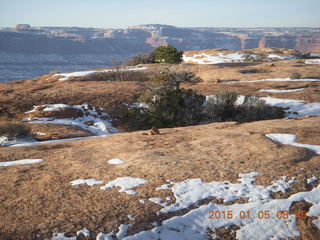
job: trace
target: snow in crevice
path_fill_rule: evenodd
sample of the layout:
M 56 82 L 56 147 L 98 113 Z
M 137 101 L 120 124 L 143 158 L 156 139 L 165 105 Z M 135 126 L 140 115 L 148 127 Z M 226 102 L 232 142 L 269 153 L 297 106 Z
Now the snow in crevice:
M 284 93 L 295 92 L 302 91 L 306 88 L 299 88 L 295 89 L 283 89 L 285 90 L 277 89 L 262 89 L 258 91 L 260 92 L 275 93 Z
M 32 164 L 40 163 L 41 162 L 45 160 L 42 159 L 24 159 L 20 160 L 10 161 L 4 162 L 0 162 L 0 167 L 6 167 L 19 165 Z

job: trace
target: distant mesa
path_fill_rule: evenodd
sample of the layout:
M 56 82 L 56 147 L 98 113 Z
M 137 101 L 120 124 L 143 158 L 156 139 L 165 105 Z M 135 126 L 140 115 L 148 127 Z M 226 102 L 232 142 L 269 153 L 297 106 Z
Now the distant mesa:
M 14 29 L 14 31 L 22 31 L 31 29 L 31 25 L 27 24 L 17 24 Z

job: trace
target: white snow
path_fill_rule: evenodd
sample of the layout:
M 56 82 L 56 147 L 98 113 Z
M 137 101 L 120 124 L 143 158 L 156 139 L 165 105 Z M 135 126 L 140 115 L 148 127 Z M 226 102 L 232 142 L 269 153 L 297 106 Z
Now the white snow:
M 39 132 L 33 132 L 33 134 L 40 136 L 44 136 L 48 134 L 40 132 Z
M 116 187 L 118 187 L 122 188 L 118 191 L 120 192 L 124 192 L 128 194 L 136 194 L 136 191 L 132 190 L 132 188 L 135 188 L 147 182 L 148 181 L 140 178 L 126 177 L 121 177 L 109 182 L 104 186 L 103 186 L 99 189 L 106 190 Z
M 319 179 L 313 175 L 311 178 L 307 179 L 307 184 L 311 184 L 317 181 Z
M 58 111 L 62 108 L 71 108 L 79 110 L 83 112 L 83 117 L 79 117 L 74 119 L 66 118 L 29 118 L 25 120 L 31 123 L 49 123 L 54 124 L 71 125 L 78 126 L 85 130 L 89 131 L 97 135 L 109 135 L 118 132 L 118 130 L 112 127 L 111 121 L 102 119 L 110 116 L 106 113 L 100 113 L 94 108 L 89 107 L 87 104 L 70 106 L 65 104 L 48 104 L 46 105 L 38 106 L 34 106 L 34 109 L 25 113 L 31 113 L 35 111 L 40 108 L 44 108 L 43 112 L 44 111 Z M 87 122 L 91 122 L 91 120 L 94 124 L 90 125 L 84 124 Z
M 0 146 L 5 144 L 5 143 L 9 142 L 8 138 L 5 136 L 0 136 Z
M 131 214 L 127 215 L 127 216 L 130 221 L 135 220 L 135 219 L 132 214 Z
M 320 59 L 314 59 L 310 60 L 306 60 L 305 63 L 306 64 L 320 64 Z
M 193 205 L 196 208 L 181 216 L 175 216 L 158 224 L 153 224 L 155 227 L 151 230 L 144 231 L 133 235 L 127 235 L 127 230 L 130 225 L 121 225 L 117 234 L 112 233 L 106 234 L 100 233 L 96 239 L 99 240 L 110 240 L 115 238 L 119 240 L 156 240 L 160 239 L 165 240 L 177 239 L 192 240 L 204 240 L 208 239 L 207 228 L 214 232 L 217 228 L 235 225 L 241 227 L 236 232 L 236 238 L 240 240 L 257 239 L 261 240 L 294 238 L 300 235 L 296 225 L 296 218 L 295 213 L 289 214 L 287 219 L 276 217 L 281 216 L 283 211 L 288 211 L 293 202 L 300 201 L 306 201 L 313 204 L 306 216 L 315 217 L 319 217 L 312 222 L 320 228 L 320 185 L 311 191 L 296 193 L 285 199 L 272 199 L 272 193 L 280 191 L 285 192 L 296 180 L 284 177 L 280 180 L 274 181 L 268 186 L 254 185 L 255 177 L 259 175 L 258 171 L 245 174 L 239 174 L 239 183 L 230 183 L 229 181 L 219 182 L 210 182 L 206 183 L 199 179 L 188 179 L 184 181 L 175 183 L 171 182 L 166 185 L 174 185 L 170 188 L 176 199 L 175 203 L 168 206 L 163 206 L 159 213 L 164 213 L 181 210 Z M 236 203 L 229 205 L 210 203 L 206 205 L 197 206 L 198 201 L 210 198 L 221 198 L 226 202 L 241 198 L 249 198 L 249 202 L 240 204 Z M 209 211 L 220 212 L 220 218 L 212 219 L 208 217 L 213 215 Z M 290 143 L 294 141 L 292 137 L 281 137 L 282 142 Z M 223 212 L 231 212 L 232 217 L 223 217 Z M 154 202 L 160 202 L 164 199 L 157 198 L 153 198 Z M 259 218 L 262 212 L 265 218 Z M 70 240 L 65 237 L 58 240 Z M 266 219 L 267 213 L 271 216 Z M 242 219 L 240 214 L 245 214 Z M 168 189 L 166 186 L 163 190 Z
M 183 61 L 188 62 L 200 64 L 213 64 L 226 63 L 239 62 L 243 62 L 246 56 L 245 54 L 241 54 L 238 52 L 230 54 L 228 54 L 219 53 L 219 55 L 217 56 L 215 56 L 207 54 L 198 54 L 191 56 L 189 56 L 183 55 Z
M 262 89 L 258 91 L 260 92 L 275 93 L 284 93 L 293 92 L 302 91 L 306 88 L 299 88 L 295 89 L 289 89 L 285 90 L 275 89 Z
M 166 207 L 167 205 L 164 201 L 166 200 L 162 198 L 149 198 L 149 202 L 150 201 L 162 206 L 162 207 Z
M 0 162 L 0 167 L 16 166 L 17 165 L 32 164 L 39 163 L 45 160 L 41 159 L 23 159 L 21 160 L 10 161 L 4 162 Z
M 125 238 L 128 228 L 128 227 L 132 225 L 129 225 L 121 224 L 119 227 L 118 233 L 114 234 L 112 230 L 112 232 L 107 234 L 99 233 L 96 239 L 97 240 L 116 240 L 114 239 L 121 240 Z
M 271 58 L 275 58 L 285 60 L 297 59 L 297 57 L 292 55 L 282 55 L 270 54 L 266 57 Z
M 66 81 L 70 80 L 71 77 L 82 77 L 90 75 L 96 73 L 102 72 L 103 73 L 112 72 L 115 70 L 111 69 L 105 69 L 107 70 L 103 70 L 97 71 L 99 70 L 91 71 L 83 71 L 67 73 L 61 73 L 53 75 L 54 76 L 61 76 L 59 79 L 59 81 Z M 141 67 L 137 68 L 130 68 L 122 70 L 120 71 L 138 71 L 145 70 L 148 68 L 146 67 Z
M 78 238 L 76 237 L 66 237 L 64 233 L 53 233 L 53 238 L 52 236 L 51 240 L 75 240 Z
M 255 180 L 254 176 L 259 176 L 259 172 L 252 172 L 248 174 L 239 174 L 240 179 L 238 179 L 239 183 L 234 184 L 227 181 L 223 182 L 214 182 L 216 181 L 205 183 L 200 178 L 194 179 L 188 179 L 184 181 L 176 183 L 170 188 L 173 193 L 176 200 L 173 204 L 166 206 L 158 212 L 161 213 L 165 213 L 177 211 L 187 208 L 202 200 L 210 198 L 222 198 L 226 202 L 234 201 L 241 198 L 249 198 L 249 202 L 260 200 L 270 200 L 271 198 L 270 194 L 273 192 L 283 192 L 289 188 L 295 182 L 294 178 L 290 180 L 284 177 L 282 180 L 275 181 L 270 185 L 266 187 L 252 184 Z M 153 201 L 157 203 L 158 200 Z
M 306 200 L 314 205 L 309 210 L 308 216 L 320 216 L 320 186 L 309 192 L 303 192 L 295 194 L 287 199 L 271 199 L 270 196 L 271 191 L 267 187 L 259 186 L 255 187 L 261 187 L 269 196 L 266 200 L 264 195 L 260 195 L 257 199 L 248 203 L 227 205 L 217 204 L 212 203 L 202 206 L 190 211 L 186 214 L 182 216 L 176 216 L 164 221 L 158 226 L 151 230 L 142 232 L 132 236 L 128 236 L 123 239 L 132 240 L 141 240 L 148 239 L 152 240 L 163 239 L 161 240 L 178 239 L 191 240 L 196 239 L 203 240 L 208 238 L 207 231 L 207 227 L 213 231 L 220 227 L 228 227 L 236 224 L 240 229 L 236 231 L 236 237 L 241 240 L 252 239 L 257 239 L 258 235 L 260 240 L 287 238 L 291 237 L 293 238 L 300 235 L 296 227 L 294 214 L 289 215 L 288 219 L 277 219 L 277 213 L 281 211 L 288 211 L 293 201 L 299 201 Z M 222 214 L 223 211 L 231 211 L 232 218 L 209 219 L 209 211 L 218 211 Z M 270 213 L 270 218 L 259 219 L 258 215 L 260 211 Z M 239 216 L 241 212 L 247 213 L 250 210 L 250 219 L 247 214 L 242 220 Z M 188 185 L 185 189 L 186 192 L 193 191 L 195 186 Z M 249 179 L 258 173 L 251 173 L 248 175 L 241 175 L 245 178 Z M 249 184 L 238 184 L 241 185 L 246 185 L 251 189 L 256 185 Z M 230 187 L 234 184 L 227 182 L 230 190 L 226 191 L 235 191 Z M 216 182 L 223 186 L 224 182 Z M 225 199 L 223 195 L 221 198 Z
M 266 138 L 267 137 L 276 142 L 283 144 L 290 145 L 298 147 L 306 148 L 314 152 L 319 155 L 320 155 L 320 145 L 313 145 L 297 143 L 294 141 L 296 140 L 296 136 L 292 134 L 285 134 L 276 133 L 272 134 L 266 134 Z
M 78 180 L 71 181 L 71 186 L 75 186 L 85 184 L 91 186 L 102 184 L 105 182 L 101 181 L 98 181 L 94 179 L 76 179 Z
M 77 236 L 82 235 L 86 237 L 90 237 L 91 233 L 88 229 L 85 228 L 79 231 L 77 231 Z
M 108 163 L 111 164 L 118 165 L 119 164 L 123 164 L 125 161 L 121 159 L 116 158 L 114 159 L 108 160 Z
M 138 201 L 142 204 L 145 204 L 147 201 L 143 199 L 141 199 Z
M 82 140 L 98 138 L 110 136 L 111 135 L 101 135 L 97 136 L 83 137 L 76 138 L 62 139 L 56 140 L 40 141 L 36 141 L 32 138 L 33 139 L 28 138 L 22 139 L 17 139 L 13 141 L 5 142 L 7 143 L 2 144 L 2 146 L 8 146 L 12 147 L 25 146 L 31 146 L 42 145 L 52 143 L 66 142 L 73 141 L 78 141 Z M 1 142 L 0 144 L 1 146 Z

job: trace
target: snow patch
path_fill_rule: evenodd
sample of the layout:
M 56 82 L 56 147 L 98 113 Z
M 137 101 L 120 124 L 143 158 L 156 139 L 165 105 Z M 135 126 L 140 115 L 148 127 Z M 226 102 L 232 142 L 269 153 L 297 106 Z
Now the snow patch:
M 285 90 L 275 89 L 262 89 L 258 91 L 260 92 L 275 93 L 282 93 L 295 92 L 302 91 L 306 88 L 299 88 L 295 89 L 289 89 Z
M 78 179 L 70 182 L 71 184 L 71 186 L 83 185 L 84 184 L 91 186 L 102 184 L 105 182 L 101 181 L 98 181 L 94 179 L 84 179 L 86 180 L 80 179 Z
M 135 188 L 147 182 L 148 181 L 140 178 L 126 177 L 121 177 L 109 182 L 104 186 L 103 186 L 99 189 L 106 190 L 116 187 L 118 187 L 122 188 L 118 191 L 120 192 L 124 192 L 128 194 L 136 194 L 136 191 L 132 190 L 132 188 Z
M 21 160 L 12 161 L 4 162 L 0 162 L 0 167 L 16 166 L 17 165 L 32 164 L 39 163 L 45 160 L 41 159 L 23 159 Z
M 307 60 L 306 59 L 305 64 L 320 64 L 320 59 L 315 59 L 311 60 Z
M 87 229 L 85 228 L 79 231 L 77 231 L 77 236 L 82 235 L 86 237 L 90 237 L 91 236 L 91 232 Z
M 297 57 L 292 55 L 282 55 L 270 54 L 266 57 L 270 58 L 274 58 L 278 59 L 287 60 L 297 59 Z
M 108 160 L 108 163 L 111 164 L 118 165 L 119 164 L 123 164 L 125 161 L 121 159 L 116 158 L 114 159 Z
M 276 142 L 287 145 L 291 145 L 293 146 L 305 148 L 310 150 L 314 152 L 319 155 L 320 155 L 320 145 L 313 145 L 297 143 L 294 141 L 296 140 L 296 136 L 292 134 L 281 134 L 278 133 L 274 134 L 266 134 L 265 136 Z
M 176 200 L 173 204 L 166 206 L 158 212 L 161 213 L 165 213 L 178 211 L 189 207 L 204 199 L 217 198 L 224 199 L 224 202 L 229 202 L 237 200 L 241 198 L 248 198 L 250 203 L 257 200 L 264 201 L 271 200 L 271 193 L 276 192 L 283 192 L 289 188 L 296 181 L 293 177 L 290 181 L 285 177 L 280 180 L 272 182 L 272 184 L 266 187 L 252 184 L 255 180 L 255 177 L 259 175 L 259 172 L 252 172 L 247 174 L 239 174 L 239 183 L 232 184 L 228 181 L 222 182 L 216 182 L 216 181 L 205 183 L 200 178 L 194 179 L 188 179 L 184 181 L 173 184 L 170 188 Z
M 311 184 L 317 181 L 319 179 L 313 175 L 311 178 L 307 179 L 307 184 Z

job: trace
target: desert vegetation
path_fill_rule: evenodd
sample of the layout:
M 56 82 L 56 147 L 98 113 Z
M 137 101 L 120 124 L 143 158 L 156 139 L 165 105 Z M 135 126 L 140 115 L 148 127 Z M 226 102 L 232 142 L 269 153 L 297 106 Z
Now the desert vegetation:
M 224 121 L 228 121 L 247 122 L 260 120 L 275 119 L 284 117 L 284 111 L 280 108 L 268 106 L 265 101 L 255 96 L 247 95 L 241 97 L 238 92 L 228 91 L 221 91 L 207 99 L 204 109 L 205 113 L 207 114 L 207 118 L 211 121 L 219 122 Z
M 24 124 L 18 122 L 14 122 L 4 121 L 2 122 L 0 122 L 0 137 L 4 137 L 8 139 L 8 140 L 12 140 L 16 138 L 20 138 L 25 137 L 30 134 L 30 129 Z
M 134 56 L 126 63 L 129 65 L 147 64 L 156 63 L 164 63 L 177 64 L 182 62 L 182 58 L 183 52 L 178 50 L 174 47 L 171 45 L 167 45 L 169 46 L 160 46 L 156 48 L 151 52 L 144 54 L 139 54 L 135 56 Z
M 280 108 L 268 106 L 263 99 L 250 95 L 242 96 L 237 92 L 229 91 L 221 91 L 207 98 L 196 90 L 180 88 L 181 83 L 195 84 L 201 82 L 202 79 L 187 71 L 174 71 L 170 69 L 163 69 L 155 74 L 149 79 L 149 87 L 145 93 L 139 98 L 139 103 L 128 108 L 121 120 L 121 127 L 128 131 L 141 130 L 149 129 L 153 126 L 161 128 L 167 127 L 188 126 L 198 124 L 204 122 L 221 122 L 228 121 L 247 122 L 261 120 L 281 118 L 284 117 L 284 111 Z

